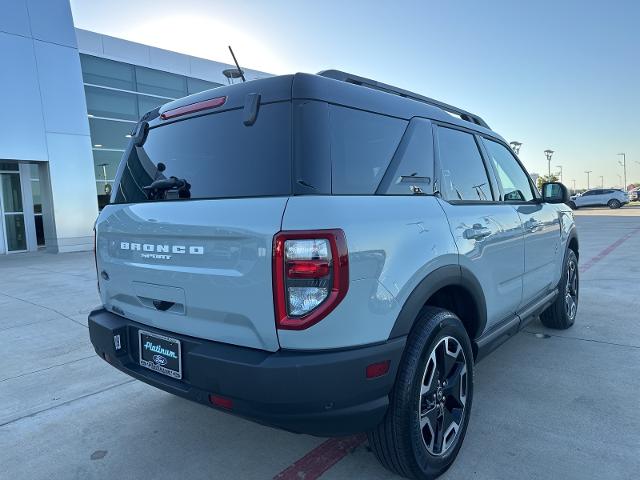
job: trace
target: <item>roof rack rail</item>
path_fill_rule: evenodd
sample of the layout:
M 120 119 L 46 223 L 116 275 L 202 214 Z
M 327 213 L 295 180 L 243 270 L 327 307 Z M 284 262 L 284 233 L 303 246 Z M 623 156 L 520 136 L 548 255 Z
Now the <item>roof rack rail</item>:
M 413 92 L 393 86 L 338 70 L 331 69 L 319 72 L 318 75 L 337 80 L 378 90 L 419 101 L 439 108 L 450 114 L 453 114 L 468 122 L 490 129 L 486 122 L 480 117 L 464 110 Z

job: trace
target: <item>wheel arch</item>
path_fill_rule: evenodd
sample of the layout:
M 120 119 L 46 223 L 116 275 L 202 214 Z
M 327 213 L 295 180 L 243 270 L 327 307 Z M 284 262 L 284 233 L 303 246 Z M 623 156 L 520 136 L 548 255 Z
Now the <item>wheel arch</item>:
M 454 313 L 460 318 L 472 341 L 481 335 L 486 327 L 487 317 L 486 301 L 480 283 L 472 273 L 467 269 L 458 265 L 451 265 L 438 268 L 422 279 L 407 298 L 398 316 L 390 334 L 390 338 L 408 335 L 421 311 L 425 306 L 435 306 L 448 309 Z
M 567 242 L 567 248 L 573 250 L 576 255 L 576 256 L 579 260 L 579 243 L 577 233 L 574 227 L 569 235 Z

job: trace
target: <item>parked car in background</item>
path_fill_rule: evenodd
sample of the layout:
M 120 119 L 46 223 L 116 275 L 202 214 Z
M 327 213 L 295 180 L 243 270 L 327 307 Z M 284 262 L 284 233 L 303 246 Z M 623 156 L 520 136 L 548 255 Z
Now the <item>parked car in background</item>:
M 583 207 L 600 206 L 607 206 L 612 209 L 616 209 L 621 207 L 629 202 L 629 198 L 626 193 L 620 190 L 612 189 L 591 189 L 580 195 L 572 196 L 569 205 L 571 208 L 575 209 Z
M 639 201 L 640 197 L 640 187 L 638 187 L 633 189 L 628 192 L 628 196 L 630 201 Z

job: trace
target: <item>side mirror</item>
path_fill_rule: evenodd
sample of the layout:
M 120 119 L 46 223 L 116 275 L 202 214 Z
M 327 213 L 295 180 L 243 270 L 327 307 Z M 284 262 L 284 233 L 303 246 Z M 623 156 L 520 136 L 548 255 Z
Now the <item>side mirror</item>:
M 558 204 L 563 203 L 567 203 L 570 201 L 570 197 L 568 189 L 560 182 L 550 182 L 542 184 L 542 194 L 543 202 L 548 203 Z

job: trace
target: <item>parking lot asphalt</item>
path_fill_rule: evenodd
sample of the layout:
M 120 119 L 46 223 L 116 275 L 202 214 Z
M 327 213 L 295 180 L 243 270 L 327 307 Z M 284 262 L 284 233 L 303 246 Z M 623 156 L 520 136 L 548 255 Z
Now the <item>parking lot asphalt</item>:
M 283 432 L 258 425 L 173 396 L 132 379 L 109 366 L 95 355 L 88 338 L 86 315 L 98 302 L 92 253 L 48 254 L 16 254 L 0 258 L 0 353 L 0 477 L 15 479 L 123 479 L 134 478 L 253 479 L 288 478 L 308 479 L 395 479 L 379 465 L 361 437 L 340 442 Z M 594 209 L 576 211 L 580 240 L 581 291 L 577 323 L 568 331 L 550 331 L 535 321 L 476 367 L 474 403 L 467 435 L 457 461 L 442 478 L 517 479 L 638 479 L 640 471 L 640 207 L 626 207 L 620 210 Z

